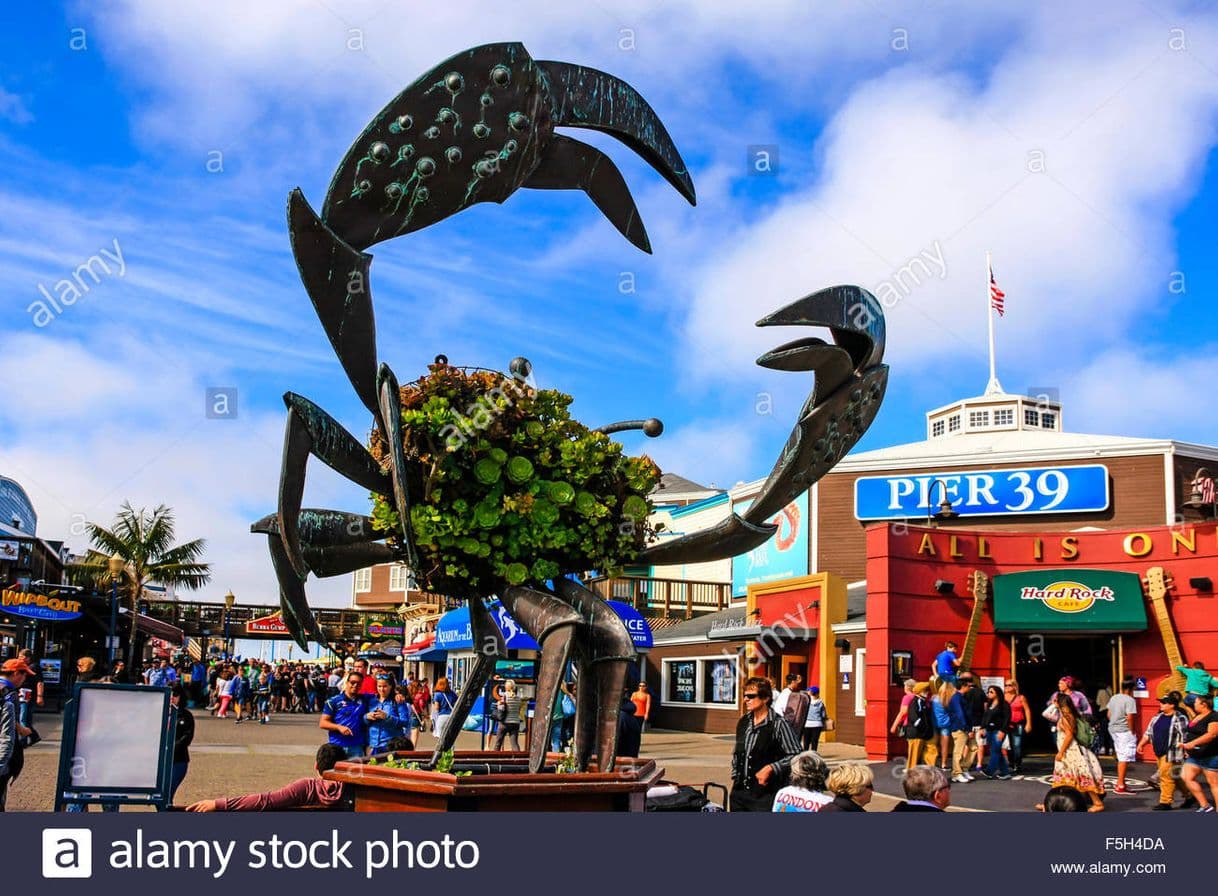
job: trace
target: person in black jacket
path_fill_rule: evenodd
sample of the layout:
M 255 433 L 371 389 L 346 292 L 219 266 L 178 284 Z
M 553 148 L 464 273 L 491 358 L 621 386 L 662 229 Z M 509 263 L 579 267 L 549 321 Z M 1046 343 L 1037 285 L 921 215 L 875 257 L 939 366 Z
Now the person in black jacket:
M 181 684 L 173 684 L 171 690 L 171 704 L 177 709 L 177 715 L 171 783 L 170 804 L 188 771 L 190 758 L 188 749 L 193 740 L 195 729 L 195 720 L 187 705 L 187 697 L 185 687 Z
M 981 753 L 982 718 L 986 707 L 986 699 L 971 672 L 966 672 L 958 677 L 958 690 L 964 707 L 966 723 L 969 729 L 969 734 L 963 753 L 960 757 L 962 771 L 968 775 L 976 765 L 976 771 L 980 771 Z
M 638 758 L 641 748 L 641 737 L 643 725 L 643 720 L 637 716 L 637 709 L 634 702 L 627 696 L 621 703 L 618 724 L 617 756 Z
M 735 748 L 732 757 L 732 775 L 733 785 L 730 796 L 730 811 L 771 811 L 774 797 L 789 772 L 791 759 L 800 752 L 799 738 L 789 724 L 772 709 L 773 693 L 770 680 L 759 677 L 750 677 L 743 684 L 744 714 L 737 723 Z
M 907 799 L 899 803 L 893 808 L 892 812 L 944 812 L 950 803 L 951 781 L 943 770 L 935 766 L 917 766 L 906 772 L 903 782 L 903 788 Z
M 823 807 L 820 811 L 864 812 L 874 793 L 874 775 L 870 767 L 860 762 L 847 762 L 835 766 L 829 774 L 825 786 L 826 791 L 835 795 L 832 803 Z
M 989 778 L 1000 780 L 1010 780 L 1011 776 L 1006 754 L 1007 740 L 1011 717 L 1010 708 L 1006 702 L 1002 688 L 993 685 L 986 689 L 987 702 L 981 721 L 988 753 L 988 759 L 984 773 Z

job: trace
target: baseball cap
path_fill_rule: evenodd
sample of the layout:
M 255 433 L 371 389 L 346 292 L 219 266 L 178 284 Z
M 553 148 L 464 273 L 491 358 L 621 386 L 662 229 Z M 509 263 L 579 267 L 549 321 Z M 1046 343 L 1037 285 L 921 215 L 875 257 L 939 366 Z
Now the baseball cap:
M 820 690 L 818 686 L 813 686 L 809 689 L 812 694 L 819 694 Z
M 1179 700 L 1172 694 L 1168 693 L 1163 695 L 1158 698 L 1159 704 L 1167 703 L 1173 706 L 1179 706 Z
M 23 673 L 29 675 L 36 675 L 37 673 L 24 659 L 18 658 L 6 660 L 0 668 L 0 674 L 11 673 Z

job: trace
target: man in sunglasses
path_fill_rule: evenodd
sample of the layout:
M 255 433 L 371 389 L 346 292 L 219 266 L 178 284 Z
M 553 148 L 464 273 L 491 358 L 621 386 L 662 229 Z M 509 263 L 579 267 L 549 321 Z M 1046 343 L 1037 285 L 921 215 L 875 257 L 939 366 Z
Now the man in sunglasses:
M 745 681 L 743 687 L 744 714 L 737 723 L 735 748 L 732 758 L 732 775 L 733 785 L 730 796 L 730 811 L 771 811 L 775 795 L 789 773 L 792 758 L 801 751 L 799 737 L 787 721 L 772 709 L 773 693 L 770 680 L 753 676 Z

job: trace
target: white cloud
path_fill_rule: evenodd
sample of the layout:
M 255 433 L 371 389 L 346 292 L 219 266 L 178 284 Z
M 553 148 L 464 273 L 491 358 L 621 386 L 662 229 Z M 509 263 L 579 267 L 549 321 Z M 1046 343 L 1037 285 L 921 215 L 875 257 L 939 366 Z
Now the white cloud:
M 282 414 L 239 411 L 236 420 L 207 419 L 204 414 L 204 387 L 213 373 L 181 364 L 168 366 L 160 348 L 117 337 L 109 344 L 116 350 L 108 355 L 48 334 L 8 334 L 0 338 L 0 374 L 9 382 L 30 382 L 28 370 L 41 370 L 39 391 L 17 406 L 6 404 L 0 418 L 12 436 L 0 449 L 0 468 L 25 486 L 39 514 L 39 533 L 43 538 L 62 539 L 79 552 L 88 545 L 81 526 L 86 519 L 108 525 L 124 499 L 149 508 L 164 502 L 176 510 L 179 541 L 203 536 L 208 542 L 206 561 L 212 564 L 212 583 L 201 593 L 204 598 L 217 599 L 230 589 L 247 603 L 277 604 L 278 592 L 263 536 L 249 534 L 249 523 L 275 508 L 283 429 Z M 367 512 L 367 496 L 316 461 L 310 467 L 306 504 Z M 309 584 L 311 600 L 318 605 L 346 604 L 350 594 L 348 576 Z
M 23 98 L 0 87 L 0 118 L 7 119 L 18 125 L 28 124 L 34 120 L 34 116 L 29 110 Z
M 685 328 L 686 356 L 692 375 L 711 378 L 723 364 L 743 365 L 787 334 L 753 330 L 755 319 L 817 288 L 846 281 L 874 288 L 918 254 L 940 243 L 948 268 L 946 279 L 927 278 L 888 312 L 889 359 L 898 377 L 969 365 L 983 370 L 985 347 L 985 249 L 993 250 L 998 281 L 1006 292 L 1008 313 L 998 325 L 1000 369 L 1016 384 L 1068 352 L 1079 358 L 1125 338 L 1150 305 L 1162 305 L 1175 257 L 1170 221 L 1196 187 L 1205 158 L 1214 141 L 1218 83 L 1202 55 L 1218 34 L 1213 19 L 1192 22 L 1190 53 L 1169 50 L 1169 30 L 1153 14 L 1135 11 L 1109 22 L 1087 19 L 1087 40 L 1059 28 L 1068 16 L 1041 9 L 982 85 L 958 75 L 897 70 L 861 85 L 833 116 L 816 148 L 819 163 L 811 184 L 754 225 L 737 228 L 707 257 Z M 1044 173 L 1033 169 L 1043 153 Z
M 1206 408 L 1205 389 L 1218 378 L 1218 345 L 1201 343 L 1186 356 L 1173 356 L 1161 346 L 1147 345 L 1140 350 L 1120 348 L 1109 351 L 1091 359 L 1080 370 L 1072 371 L 1062 388 L 1063 422 L 1073 431 L 1171 439 L 1206 444 L 1218 443 L 1218 424 L 1201 409 Z

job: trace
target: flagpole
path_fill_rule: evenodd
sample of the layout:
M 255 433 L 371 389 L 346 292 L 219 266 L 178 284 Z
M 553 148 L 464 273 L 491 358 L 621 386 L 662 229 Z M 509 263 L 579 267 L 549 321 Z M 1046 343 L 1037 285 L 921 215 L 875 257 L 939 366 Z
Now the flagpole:
M 985 298 L 987 310 L 989 357 L 989 380 L 986 390 L 986 394 L 999 394 L 1003 391 L 996 377 L 993 297 L 991 292 L 992 274 L 991 253 L 987 250 L 986 255 Z

